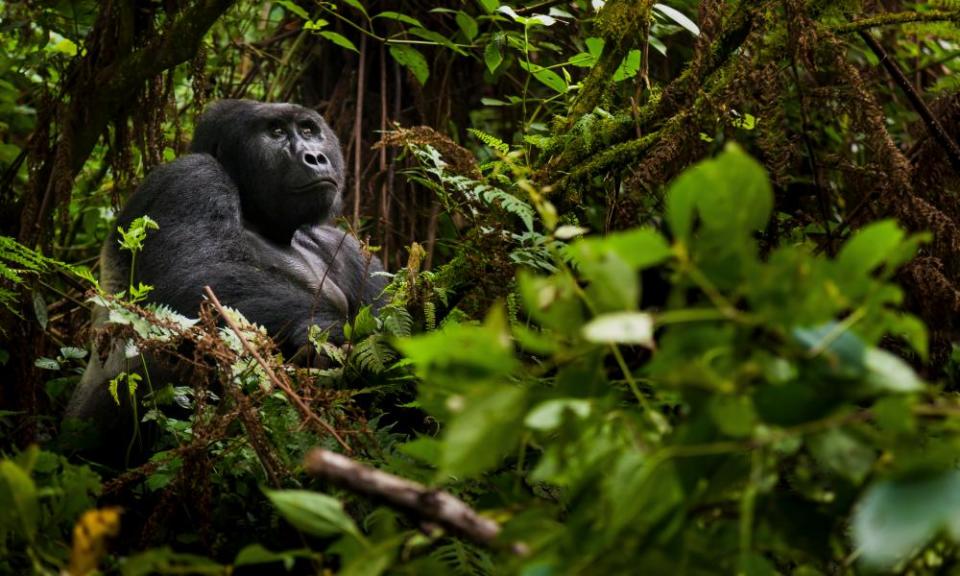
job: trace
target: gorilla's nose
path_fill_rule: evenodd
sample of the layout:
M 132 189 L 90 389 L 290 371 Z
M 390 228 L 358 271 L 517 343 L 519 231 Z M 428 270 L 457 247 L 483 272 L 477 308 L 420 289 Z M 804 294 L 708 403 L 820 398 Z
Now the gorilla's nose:
M 319 168 L 328 164 L 328 159 L 324 154 L 317 152 L 312 152 L 308 151 L 302 153 L 301 160 L 306 166 L 314 168 Z

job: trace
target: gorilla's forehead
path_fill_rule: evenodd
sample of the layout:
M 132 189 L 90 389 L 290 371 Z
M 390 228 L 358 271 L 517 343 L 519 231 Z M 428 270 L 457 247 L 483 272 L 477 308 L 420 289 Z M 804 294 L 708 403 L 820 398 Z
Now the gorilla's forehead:
M 312 109 L 291 103 L 266 103 L 242 99 L 229 99 L 216 102 L 209 107 L 201 120 L 201 124 L 228 125 L 239 126 L 257 120 L 297 121 L 306 119 L 310 119 L 321 123 L 325 123 L 321 115 Z
M 307 118 L 320 121 L 324 120 L 318 112 L 311 109 L 295 104 L 289 103 L 255 103 L 255 108 L 254 112 L 258 117 L 267 118 L 273 120 L 289 120 L 293 121 Z
M 336 136 L 322 116 L 314 110 L 293 103 L 266 103 L 242 99 L 228 99 L 215 102 L 207 108 L 194 131 L 194 137 L 191 147 L 191 152 L 204 153 L 219 156 L 219 152 L 223 146 L 231 147 L 245 141 L 251 130 L 258 130 L 269 125 L 270 122 L 297 123 L 309 120 L 315 122 L 320 126 L 331 142 L 337 143 Z

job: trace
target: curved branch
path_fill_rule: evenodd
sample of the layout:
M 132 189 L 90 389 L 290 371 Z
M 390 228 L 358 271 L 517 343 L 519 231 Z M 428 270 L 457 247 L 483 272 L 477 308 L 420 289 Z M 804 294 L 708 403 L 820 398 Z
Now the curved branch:
M 445 491 L 430 488 L 423 485 L 376 469 L 353 460 L 345 456 L 320 448 L 314 448 L 306 455 L 304 465 L 307 473 L 330 481 L 350 491 L 376 498 L 395 508 L 412 514 L 423 520 L 432 522 L 481 544 L 489 546 L 494 545 L 501 531 L 500 524 L 480 515 L 466 503 Z M 521 543 L 514 543 L 509 548 L 516 554 L 524 556 L 527 552 L 527 546 Z

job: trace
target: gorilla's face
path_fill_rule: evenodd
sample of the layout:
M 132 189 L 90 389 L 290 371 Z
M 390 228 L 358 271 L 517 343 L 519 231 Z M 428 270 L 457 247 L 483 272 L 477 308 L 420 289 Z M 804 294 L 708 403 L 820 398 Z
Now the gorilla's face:
M 242 100 L 225 100 L 214 104 L 204 115 L 195 132 L 192 151 L 212 154 L 222 164 L 239 189 L 244 218 L 262 234 L 275 241 L 287 243 L 296 229 L 305 224 L 327 222 L 339 214 L 344 178 L 344 163 L 338 139 L 320 115 L 312 110 L 292 104 L 268 104 Z

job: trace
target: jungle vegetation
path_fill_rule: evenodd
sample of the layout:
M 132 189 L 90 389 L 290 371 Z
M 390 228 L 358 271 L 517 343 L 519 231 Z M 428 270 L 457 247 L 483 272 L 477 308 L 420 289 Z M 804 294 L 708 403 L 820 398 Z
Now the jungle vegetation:
M 463 0 L 437 3 L 414 0 L 4 0 L 0 10 L 0 574 L 471 574 L 948 574 L 960 569 L 960 30 L 957 0 Z M 291 365 L 256 327 L 211 299 L 192 317 L 99 289 L 97 255 L 121 205 L 150 170 L 187 152 L 194 124 L 207 103 L 226 97 L 295 102 L 319 110 L 340 137 L 349 169 L 342 225 L 379 256 L 392 276 L 383 312 L 362 311 L 344 330 L 348 344 L 334 347 L 319 330 L 311 340 L 325 367 Z M 149 454 L 116 467 L 77 457 L 58 443 L 62 413 L 89 355 L 91 340 L 125 337 L 135 349 L 184 355 L 194 368 L 186 382 L 158 383 L 139 403 L 139 417 L 158 435 Z M 89 313 L 96 303 L 111 309 L 109 326 L 93 331 Z M 147 384 L 130 375 L 110 383 L 117 398 Z

